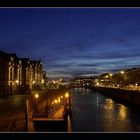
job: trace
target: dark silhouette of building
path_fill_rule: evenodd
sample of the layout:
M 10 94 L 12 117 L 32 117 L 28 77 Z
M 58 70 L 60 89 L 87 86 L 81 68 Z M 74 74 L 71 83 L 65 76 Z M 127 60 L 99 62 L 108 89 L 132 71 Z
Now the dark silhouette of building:
M 0 97 L 5 97 L 7 95 L 8 91 L 8 59 L 7 54 L 1 51 L 0 52 Z

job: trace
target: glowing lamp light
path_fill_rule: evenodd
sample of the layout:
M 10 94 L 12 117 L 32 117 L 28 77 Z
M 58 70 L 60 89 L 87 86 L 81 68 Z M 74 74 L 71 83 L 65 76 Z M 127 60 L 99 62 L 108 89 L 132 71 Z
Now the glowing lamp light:
M 66 91 L 65 97 L 68 98 L 69 97 L 69 93 L 67 92 Z
M 97 81 L 96 85 L 98 86 L 99 84 Z
M 104 76 L 107 78 L 108 78 L 108 75 Z
M 35 81 L 33 81 L 33 84 L 35 84 Z
M 126 73 L 122 70 L 122 71 L 119 72 L 122 74 Z
M 18 80 L 15 81 L 18 85 L 19 81 Z
M 44 79 L 42 79 L 42 85 L 44 83 Z
M 61 101 L 59 98 L 58 100 L 59 104 Z
M 63 98 L 63 96 L 60 97 Z
M 58 102 L 56 98 L 54 101 L 57 105 Z
M 36 99 L 40 97 L 39 96 L 38 94 L 35 94 L 35 97 Z

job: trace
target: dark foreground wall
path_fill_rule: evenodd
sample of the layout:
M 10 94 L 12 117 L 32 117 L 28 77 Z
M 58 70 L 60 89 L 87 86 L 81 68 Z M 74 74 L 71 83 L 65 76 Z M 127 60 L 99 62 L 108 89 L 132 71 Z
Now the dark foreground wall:
M 109 97 L 122 103 L 127 103 L 131 105 L 138 106 L 140 106 L 140 92 L 138 91 L 125 90 L 121 89 L 110 88 L 102 87 L 96 87 L 88 86 L 90 87 L 85 87 L 91 89 L 94 91 L 97 91 Z

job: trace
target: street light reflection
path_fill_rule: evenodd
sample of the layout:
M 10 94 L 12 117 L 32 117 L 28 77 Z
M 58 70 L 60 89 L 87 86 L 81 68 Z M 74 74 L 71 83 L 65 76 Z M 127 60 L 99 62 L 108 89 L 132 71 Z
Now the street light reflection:
M 126 107 L 122 105 L 120 107 L 119 115 L 122 120 L 124 120 L 125 119 L 127 114 Z
M 110 99 L 106 99 L 105 108 L 108 109 L 113 109 L 114 105 L 114 104 L 113 100 L 109 98 Z

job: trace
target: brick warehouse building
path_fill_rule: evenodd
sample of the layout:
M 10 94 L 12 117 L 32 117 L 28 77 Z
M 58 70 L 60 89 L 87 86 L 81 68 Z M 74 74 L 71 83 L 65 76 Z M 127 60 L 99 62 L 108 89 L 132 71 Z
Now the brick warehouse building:
M 17 54 L 11 54 L 0 51 L 0 97 L 4 97 L 15 94 L 26 93 L 30 91 L 30 90 L 37 89 L 41 90 L 42 88 L 42 84 L 44 83 L 43 74 L 44 74 L 42 62 L 39 60 L 40 61 L 35 60 L 31 60 L 28 58 L 20 58 L 15 55 Z

